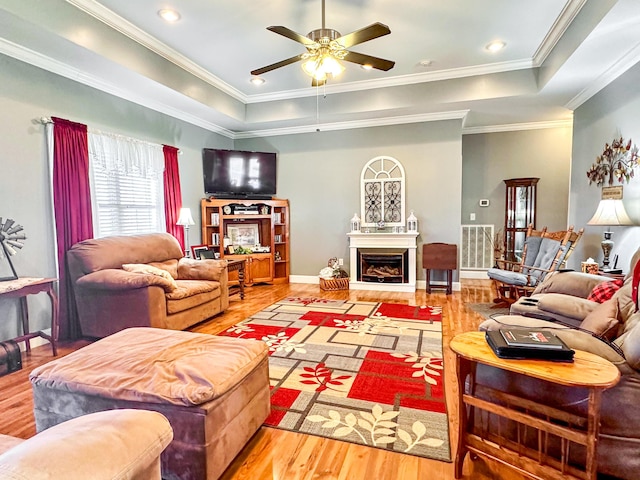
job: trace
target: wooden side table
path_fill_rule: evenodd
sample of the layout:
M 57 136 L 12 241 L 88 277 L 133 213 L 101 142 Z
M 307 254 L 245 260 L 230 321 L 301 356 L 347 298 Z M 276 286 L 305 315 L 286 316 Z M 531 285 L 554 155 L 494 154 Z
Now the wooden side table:
M 442 285 L 431 284 L 430 277 L 431 270 L 445 270 L 447 275 L 446 294 L 452 294 L 452 272 L 457 269 L 457 245 L 453 244 L 439 243 L 430 243 L 428 244 L 423 244 L 422 259 L 423 267 L 426 272 L 426 289 L 427 293 L 431 293 L 431 288 L 442 288 Z
M 13 339 L 17 342 L 25 342 L 27 354 L 31 352 L 30 339 L 40 337 L 44 338 L 50 342 L 54 356 L 57 356 L 57 343 L 59 331 L 58 314 L 58 301 L 57 296 L 53 287 L 57 279 L 55 278 L 39 278 L 24 277 L 13 280 L 0 282 L 0 298 L 19 298 L 21 307 L 23 334 Z M 41 292 L 46 292 L 50 298 L 51 302 L 52 317 L 51 326 L 51 336 L 42 331 L 30 332 L 28 310 L 27 295 L 36 294 Z
M 227 265 L 228 272 L 238 271 L 238 285 L 231 285 L 229 288 L 229 296 L 239 293 L 242 301 L 245 295 L 244 291 L 245 285 L 244 277 L 245 275 L 245 268 L 246 260 L 242 259 L 238 260 L 228 260 Z
M 536 360 L 508 360 L 498 358 L 486 342 L 484 332 L 466 332 L 451 339 L 450 348 L 455 352 L 459 394 L 458 403 L 460 416 L 457 448 L 455 460 L 455 478 L 460 478 L 465 455 L 468 451 L 488 457 L 536 477 L 555 479 L 597 479 L 597 448 L 599 433 L 601 397 L 602 391 L 617 384 L 620 378 L 620 371 L 611 362 L 588 352 L 576 351 L 573 364 Z M 474 396 L 475 386 L 475 368 L 479 363 L 564 386 L 588 388 L 588 409 L 586 418 L 522 398 L 504 393 L 496 394 L 503 400 L 508 398 L 510 406 L 505 405 Z M 480 432 L 473 432 L 471 420 L 477 410 L 511 420 L 538 431 L 538 451 L 512 441 L 500 442 L 502 437 L 489 439 Z M 547 454 L 546 449 L 550 435 L 560 438 L 568 453 L 569 443 L 580 444 L 586 448 L 586 467 L 584 471 L 568 464 L 568 458 L 555 459 Z M 582 429 L 571 426 L 576 419 L 587 425 Z M 470 393 L 465 393 L 465 385 L 469 376 Z

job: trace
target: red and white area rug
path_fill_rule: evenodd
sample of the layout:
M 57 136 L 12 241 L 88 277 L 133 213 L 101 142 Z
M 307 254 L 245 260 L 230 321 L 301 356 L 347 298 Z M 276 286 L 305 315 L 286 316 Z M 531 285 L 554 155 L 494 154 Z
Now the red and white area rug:
M 225 331 L 222 335 L 264 340 L 270 346 L 270 371 L 272 412 L 265 424 L 272 427 L 332 438 L 450 462 L 448 427 L 444 394 L 441 319 L 441 307 L 420 307 L 397 304 L 304 298 L 286 298 Z

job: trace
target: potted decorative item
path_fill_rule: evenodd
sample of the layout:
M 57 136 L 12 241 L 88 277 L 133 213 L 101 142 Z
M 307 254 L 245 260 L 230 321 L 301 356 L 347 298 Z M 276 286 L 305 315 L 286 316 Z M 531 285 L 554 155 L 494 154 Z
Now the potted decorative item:
M 340 268 L 339 263 L 336 257 L 333 257 L 328 260 L 327 267 L 325 267 L 319 272 L 320 286 L 321 290 L 333 291 L 338 290 L 349 290 L 349 275 L 344 269 Z

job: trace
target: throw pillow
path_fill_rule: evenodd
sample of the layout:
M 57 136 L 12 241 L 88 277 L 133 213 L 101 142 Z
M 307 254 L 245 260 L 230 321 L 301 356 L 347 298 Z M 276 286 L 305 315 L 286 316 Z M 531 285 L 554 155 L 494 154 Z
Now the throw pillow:
M 122 266 L 123 270 L 133 273 L 149 274 L 161 277 L 168 281 L 172 288 L 172 291 L 178 288 L 178 286 L 175 280 L 168 271 L 146 264 L 123 264 Z
M 590 313 L 585 317 L 579 328 L 590 331 L 609 340 L 616 338 L 619 324 L 618 315 L 618 305 L 616 299 L 610 299 L 600 304 Z
M 587 299 L 595 302 L 602 303 L 612 298 L 616 291 L 620 289 L 623 284 L 623 280 L 614 280 L 610 281 L 606 281 L 599 284 L 594 287 Z

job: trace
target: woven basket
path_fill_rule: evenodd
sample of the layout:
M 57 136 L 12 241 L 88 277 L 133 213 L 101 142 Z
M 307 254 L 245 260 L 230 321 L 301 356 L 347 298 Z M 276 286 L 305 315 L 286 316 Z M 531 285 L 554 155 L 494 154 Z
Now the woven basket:
M 327 279 L 320 278 L 320 289 L 328 291 L 345 290 L 349 290 L 349 278 L 336 278 L 325 280 Z

